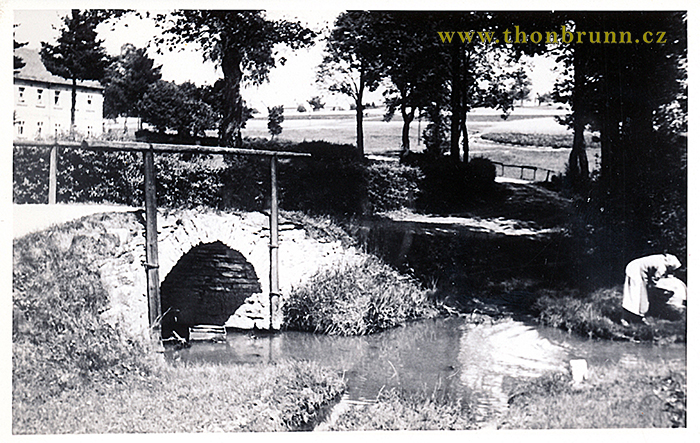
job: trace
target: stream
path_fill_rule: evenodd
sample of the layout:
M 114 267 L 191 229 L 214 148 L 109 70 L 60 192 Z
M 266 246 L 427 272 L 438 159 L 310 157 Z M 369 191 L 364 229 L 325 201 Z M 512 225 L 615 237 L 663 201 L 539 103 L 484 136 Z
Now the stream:
M 637 365 L 641 362 L 659 360 L 686 362 L 686 344 L 663 346 L 586 339 L 560 331 L 514 320 L 486 321 L 476 325 L 468 321 L 468 317 L 450 317 L 413 322 L 405 326 L 368 336 L 354 337 L 340 337 L 290 331 L 274 333 L 229 332 L 225 343 L 194 342 L 190 348 L 178 350 L 168 349 L 165 354 L 173 360 L 194 362 L 201 361 L 224 364 L 263 363 L 290 360 L 312 361 L 331 368 L 343 374 L 348 386 L 344 402 L 373 402 L 381 391 L 394 388 L 414 392 L 422 391 L 461 399 L 472 406 L 479 422 L 486 422 L 507 408 L 508 386 L 518 379 L 536 377 L 550 371 L 568 372 L 571 359 L 584 358 L 591 364 Z

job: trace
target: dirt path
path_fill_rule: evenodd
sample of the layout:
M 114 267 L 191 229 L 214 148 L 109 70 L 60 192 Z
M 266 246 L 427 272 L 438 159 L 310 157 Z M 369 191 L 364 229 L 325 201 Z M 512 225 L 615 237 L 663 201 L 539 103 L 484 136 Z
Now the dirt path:
M 124 212 L 133 211 L 139 209 L 134 207 L 120 205 L 94 204 L 58 204 L 54 205 L 40 204 L 14 204 L 12 217 L 13 225 L 13 238 L 18 238 L 30 233 L 42 230 L 56 224 L 60 224 L 92 214 L 106 212 Z

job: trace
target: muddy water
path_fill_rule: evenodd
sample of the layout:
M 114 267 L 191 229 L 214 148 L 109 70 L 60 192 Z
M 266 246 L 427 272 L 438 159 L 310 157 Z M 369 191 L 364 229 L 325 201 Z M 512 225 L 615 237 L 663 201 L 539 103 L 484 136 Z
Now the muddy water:
M 231 364 L 300 360 L 314 361 L 343 373 L 346 380 L 349 400 L 360 401 L 374 401 L 381 390 L 396 388 L 411 391 L 425 391 L 462 399 L 474 406 L 479 420 L 486 420 L 507 407 L 508 385 L 518 379 L 538 376 L 548 371 L 568 371 L 570 359 L 584 358 L 591 363 L 606 363 L 632 365 L 657 359 L 686 361 L 686 349 L 684 345 L 661 347 L 650 345 L 581 339 L 556 330 L 541 328 L 512 320 L 472 325 L 464 318 L 448 318 L 416 322 L 403 327 L 364 337 L 335 337 L 287 331 L 274 334 L 229 333 L 226 343 L 196 343 L 189 349 L 167 351 L 168 357 L 183 361 L 202 361 Z

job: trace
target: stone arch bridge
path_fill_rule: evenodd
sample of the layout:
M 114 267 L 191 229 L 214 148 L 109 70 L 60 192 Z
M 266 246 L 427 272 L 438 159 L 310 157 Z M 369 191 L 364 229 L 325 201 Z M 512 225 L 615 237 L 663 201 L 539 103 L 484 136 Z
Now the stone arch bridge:
M 167 312 L 169 307 L 179 303 L 180 317 L 186 322 L 205 323 L 202 318 L 221 323 L 228 327 L 242 329 L 268 329 L 271 324 L 277 329 L 281 323 L 281 312 L 271 320 L 269 300 L 269 217 L 262 213 L 234 213 L 203 209 L 192 210 L 158 211 L 159 276 L 162 294 L 162 311 Z M 109 309 L 102 314 L 110 323 L 135 335 L 148 335 L 149 324 L 146 273 L 143 265 L 146 261 L 143 211 L 130 213 L 130 221 L 117 227 L 110 226 L 107 231 L 118 238 L 119 248 L 114 257 L 100 267 L 102 282 L 109 295 Z M 283 299 L 293 287 L 324 267 L 355 259 L 357 255 L 355 248 L 344 247 L 341 242 L 313 238 L 303 228 L 281 218 L 279 237 L 279 271 L 280 289 Z M 215 295 L 235 290 L 244 295 L 230 298 Z

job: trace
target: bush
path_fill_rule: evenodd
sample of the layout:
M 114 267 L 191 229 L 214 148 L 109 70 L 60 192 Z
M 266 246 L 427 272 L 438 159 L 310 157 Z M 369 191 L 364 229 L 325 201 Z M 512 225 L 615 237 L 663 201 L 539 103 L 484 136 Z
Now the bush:
M 367 209 L 366 192 L 366 180 L 364 176 L 364 165 L 358 157 L 354 146 L 333 144 L 325 142 L 304 142 L 291 147 L 293 151 L 312 153 L 311 158 L 297 158 L 281 161 L 279 179 L 281 191 L 280 202 L 281 206 L 288 210 L 300 210 L 314 213 L 329 214 L 361 214 Z
M 420 189 L 419 188 L 423 175 L 418 168 L 399 164 L 394 162 L 375 162 L 367 165 L 365 170 L 367 183 L 367 195 L 371 212 L 375 213 L 406 208 L 413 208 Z
M 402 275 L 374 256 L 364 255 L 357 261 L 321 270 L 302 285 L 292 290 L 283 307 L 284 317 L 284 328 L 288 329 L 335 335 L 364 335 L 394 327 L 413 319 L 435 316 L 438 312 L 430 300 L 431 292 L 421 288 L 414 280 Z
M 483 157 L 475 157 L 469 161 L 468 168 L 468 179 L 474 188 L 479 189 L 484 189 L 492 186 L 495 181 L 496 173 L 496 167 L 492 161 Z
M 390 210 L 412 205 L 418 194 L 421 174 L 417 168 L 389 163 L 371 163 L 360 158 L 354 146 L 317 141 L 294 144 L 283 142 L 246 138 L 244 148 L 259 150 L 306 152 L 313 156 L 306 158 L 282 158 L 279 162 L 278 176 L 280 207 L 290 210 L 301 210 L 317 214 L 350 215 Z M 221 209 L 262 210 L 269 207 L 270 189 L 270 165 L 268 157 L 200 154 L 185 154 L 155 155 L 158 205 L 162 207 L 188 207 L 205 206 Z M 58 202 L 105 202 L 138 206 L 143 205 L 143 161 L 140 152 L 110 152 L 67 149 L 58 151 Z M 46 203 L 48 199 L 49 150 L 41 148 L 14 148 L 13 198 L 15 203 Z

